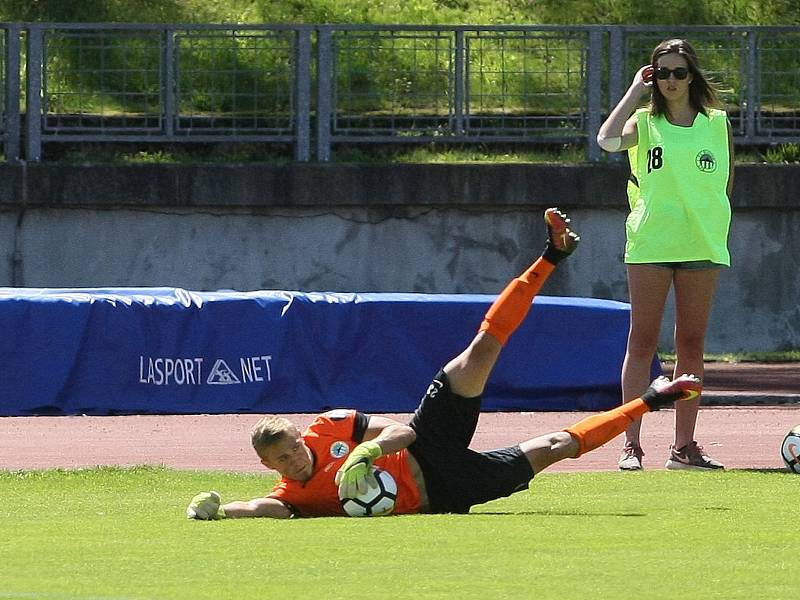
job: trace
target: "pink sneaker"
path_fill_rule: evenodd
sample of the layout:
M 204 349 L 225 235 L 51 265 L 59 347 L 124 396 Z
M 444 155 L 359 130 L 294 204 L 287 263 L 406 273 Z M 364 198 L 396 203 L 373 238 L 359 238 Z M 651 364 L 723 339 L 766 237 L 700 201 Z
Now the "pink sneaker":
M 670 446 L 671 454 L 665 465 L 667 469 L 674 470 L 686 469 L 693 470 L 715 470 L 724 469 L 723 465 L 706 454 L 702 447 L 694 441 L 677 450 L 674 446 Z

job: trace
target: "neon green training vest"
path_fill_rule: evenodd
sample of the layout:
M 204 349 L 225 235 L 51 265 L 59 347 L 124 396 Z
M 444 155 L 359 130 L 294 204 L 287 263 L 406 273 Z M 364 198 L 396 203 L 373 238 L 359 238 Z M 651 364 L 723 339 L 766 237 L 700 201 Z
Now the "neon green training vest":
M 691 128 L 672 125 L 664 115 L 652 116 L 647 107 L 636 111 L 639 144 L 628 151 L 632 177 L 628 184 L 628 197 L 631 211 L 626 221 L 627 241 L 625 255 L 625 263 L 681 262 L 706 260 L 729 266 L 730 258 L 727 244 L 731 215 L 730 203 L 726 191 L 729 175 L 728 118 L 723 110 L 707 109 L 708 116 L 698 113 Z

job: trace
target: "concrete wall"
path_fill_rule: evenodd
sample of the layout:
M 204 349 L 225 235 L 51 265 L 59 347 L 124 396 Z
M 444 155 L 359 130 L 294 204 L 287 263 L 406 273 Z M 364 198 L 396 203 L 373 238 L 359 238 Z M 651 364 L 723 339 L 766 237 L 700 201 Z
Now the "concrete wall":
M 545 237 L 540 211 L 551 204 L 568 208 L 584 239 L 579 253 L 566 262 L 544 289 L 547 294 L 627 300 L 627 281 L 622 256 L 627 208 L 624 186 L 626 170 L 619 166 L 441 165 L 363 166 L 359 165 L 217 166 L 148 165 L 123 167 L 42 165 L 0 167 L 0 286 L 51 287 L 176 286 L 196 290 L 412 291 L 438 293 L 496 293 L 538 255 Z M 800 347 L 800 238 L 794 234 L 800 230 L 800 167 L 755 166 L 738 168 L 730 246 L 734 266 L 722 273 L 706 347 L 709 352 L 766 351 Z M 672 306 L 670 302 L 662 336 L 662 348 L 671 350 Z

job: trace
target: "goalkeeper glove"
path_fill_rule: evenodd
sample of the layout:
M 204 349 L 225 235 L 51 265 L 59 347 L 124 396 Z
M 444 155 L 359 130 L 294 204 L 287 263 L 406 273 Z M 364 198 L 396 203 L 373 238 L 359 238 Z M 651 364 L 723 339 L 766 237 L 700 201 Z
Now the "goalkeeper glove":
M 223 519 L 227 517 L 224 509 L 220 506 L 221 498 L 218 492 L 212 491 L 210 492 L 203 492 L 196 495 L 192 500 L 186 511 L 187 519 L 214 520 Z
M 337 473 L 334 481 L 339 487 L 339 498 L 350 498 L 363 493 L 369 488 L 377 487 L 377 483 L 371 471 L 373 461 L 382 455 L 381 447 L 375 441 L 366 441 L 355 447 Z

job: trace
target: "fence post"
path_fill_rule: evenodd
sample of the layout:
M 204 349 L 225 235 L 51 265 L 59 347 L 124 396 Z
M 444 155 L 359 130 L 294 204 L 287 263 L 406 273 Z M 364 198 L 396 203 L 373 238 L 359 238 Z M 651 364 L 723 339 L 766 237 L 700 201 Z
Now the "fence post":
M 332 37 L 330 28 L 322 26 L 317 31 L 318 56 L 317 61 L 317 108 L 316 115 L 317 137 L 317 161 L 326 162 L 330 160 L 331 148 L 331 124 L 333 76 L 332 53 Z
M 586 85 L 587 103 L 587 151 L 589 161 L 597 161 L 601 158 L 602 153 L 596 139 L 599 131 L 602 111 L 602 87 L 603 55 L 602 51 L 603 37 L 603 29 L 594 26 L 589 32 L 589 40 L 588 73 Z
M 464 30 L 460 29 L 456 31 L 455 43 L 454 80 L 454 121 L 452 134 L 459 136 L 464 135 L 464 110 L 466 106 L 465 87 L 465 79 L 466 75 L 465 64 L 465 46 L 464 42 L 465 34 Z
M 757 29 L 749 29 L 747 33 L 748 43 L 747 82 L 746 110 L 745 119 L 745 140 L 749 141 L 757 135 L 756 116 L 756 105 L 760 96 L 759 83 L 759 77 L 760 69 L 758 66 L 759 57 L 758 50 L 759 38 Z
M 5 154 L 7 162 L 17 162 L 20 157 L 20 26 L 11 24 L 6 31 L 6 40 L 5 47 L 6 51 L 5 62 L 5 131 L 6 135 Z
M 27 161 L 37 161 L 41 160 L 42 106 L 43 53 L 43 30 L 33 24 L 28 31 L 26 116 L 26 148 L 25 157 Z
M 295 99 L 295 146 L 294 151 L 295 160 L 305 162 L 309 161 L 310 153 L 311 69 L 311 30 L 307 28 L 300 28 L 296 31 L 295 40 Z
M 610 113 L 622 97 L 625 91 L 623 77 L 626 72 L 627 61 L 625 59 L 623 32 L 622 28 L 618 26 L 613 26 L 609 28 L 608 91 L 608 108 Z
M 611 26 L 609 30 L 608 51 L 608 86 L 607 90 L 608 98 L 608 115 L 610 113 L 625 93 L 625 77 L 627 73 L 627 56 L 624 45 L 624 29 L 619 26 Z M 626 156 L 624 152 L 609 153 L 608 157 L 611 162 L 620 162 Z
M 164 63 L 162 88 L 164 117 L 163 130 L 166 137 L 169 138 L 173 137 L 175 133 L 176 109 L 176 94 L 178 86 L 175 60 L 175 39 L 174 30 L 170 28 L 166 28 L 163 33 L 164 48 L 163 59 Z

